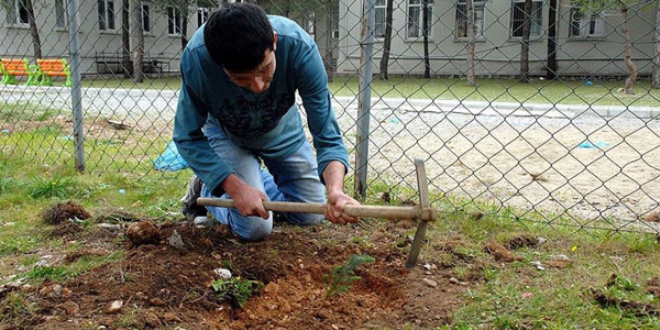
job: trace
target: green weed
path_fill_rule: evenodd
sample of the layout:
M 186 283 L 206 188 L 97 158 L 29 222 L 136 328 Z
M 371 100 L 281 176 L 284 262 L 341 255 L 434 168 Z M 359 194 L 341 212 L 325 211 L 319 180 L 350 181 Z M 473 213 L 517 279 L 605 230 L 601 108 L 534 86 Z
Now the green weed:
M 225 301 L 229 301 L 234 305 L 243 308 L 248 299 L 258 293 L 263 287 L 263 283 L 257 280 L 245 280 L 238 277 L 234 277 L 228 280 L 222 279 L 217 279 L 212 283 L 212 287 L 219 299 Z
M 70 189 L 74 184 L 73 178 L 68 177 L 48 178 L 34 177 L 31 183 L 32 187 L 30 195 L 33 199 L 46 198 L 50 198 L 54 197 L 63 199 L 71 197 Z
M 355 275 L 354 271 L 361 265 L 375 262 L 374 258 L 368 255 L 357 255 L 353 254 L 344 265 L 333 267 L 331 274 L 324 277 L 330 282 L 330 286 L 327 291 L 326 297 L 330 297 L 336 295 L 340 295 L 350 290 L 352 283 L 359 280 L 361 277 Z

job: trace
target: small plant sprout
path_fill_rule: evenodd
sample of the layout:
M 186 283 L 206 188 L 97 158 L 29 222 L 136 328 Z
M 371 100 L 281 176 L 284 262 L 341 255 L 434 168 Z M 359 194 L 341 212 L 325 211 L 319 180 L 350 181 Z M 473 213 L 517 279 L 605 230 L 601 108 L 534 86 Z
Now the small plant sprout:
M 374 258 L 368 255 L 357 255 L 353 254 L 344 265 L 333 267 L 331 274 L 323 277 L 331 282 L 327 292 L 326 297 L 330 297 L 336 295 L 340 295 L 346 292 L 350 289 L 352 283 L 360 279 L 360 276 L 355 275 L 354 271 L 360 266 L 367 263 L 371 263 L 376 262 Z
M 217 279 L 212 283 L 212 287 L 220 300 L 226 300 L 230 302 L 234 308 L 242 308 L 248 300 L 251 297 L 255 295 L 263 288 L 264 284 L 257 280 L 244 280 L 239 277 L 235 277 L 230 279 Z

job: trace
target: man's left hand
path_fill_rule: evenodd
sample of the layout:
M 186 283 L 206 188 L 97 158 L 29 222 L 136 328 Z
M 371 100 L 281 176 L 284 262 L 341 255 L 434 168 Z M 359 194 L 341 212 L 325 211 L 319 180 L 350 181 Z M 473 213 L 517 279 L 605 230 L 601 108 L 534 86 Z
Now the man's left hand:
M 359 202 L 347 195 L 341 191 L 337 191 L 335 192 L 329 192 L 328 195 L 327 207 L 325 211 L 325 216 L 330 222 L 338 224 L 357 223 L 359 220 L 359 218 L 350 216 L 343 212 L 344 206 L 349 205 L 360 205 Z

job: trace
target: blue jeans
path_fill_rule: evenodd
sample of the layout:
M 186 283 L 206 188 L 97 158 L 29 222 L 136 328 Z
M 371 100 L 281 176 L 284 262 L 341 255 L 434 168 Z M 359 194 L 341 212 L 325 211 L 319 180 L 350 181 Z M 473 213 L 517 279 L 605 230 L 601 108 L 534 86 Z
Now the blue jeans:
M 325 189 L 319 178 L 317 161 L 308 142 L 304 143 L 298 150 L 288 157 L 281 159 L 272 159 L 264 158 L 231 142 L 223 131 L 215 125 L 205 124 L 204 133 L 208 138 L 211 146 L 221 159 L 231 166 L 235 174 L 250 186 L 265 192 L 269 200 L 274 201 L 317 203 L 325 203 Z M 265 220 L 257 216 L 244 217 L 235 209 L 216 207 L 207 207 L 210 213 L 220 222 L 229 226 L 232 231 L 244 240 L 255 241 L 263 239 L 272 231 L 273 223 L 273 213 L 269 211 L 269 218 Z M 283 218 L 288 222 L 297 225 L 311 225 L 320 223 L 325 217 L 321 214 L 293 213 L 282 213 Z M 203 183 L 201 197 L 217 198 Z M 225 193 L 221 198 L 228 199 L 232 197 Z M 261 165 L 262 160 L 266 168 Z

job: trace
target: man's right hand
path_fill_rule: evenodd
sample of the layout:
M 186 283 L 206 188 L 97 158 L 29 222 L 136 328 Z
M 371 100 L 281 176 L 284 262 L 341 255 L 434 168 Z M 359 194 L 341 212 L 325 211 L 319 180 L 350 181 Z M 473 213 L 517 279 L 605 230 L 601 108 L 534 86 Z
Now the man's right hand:
M 248 185 L 235 174 L 231 174 L 222 182 L 222 189 L 233 199 L 235 208 L 244 216 L 259 216 L 265 219 L 269 219 L 269 212 L 264 208 L 263 201 L 268 200 L 265 193 Z

